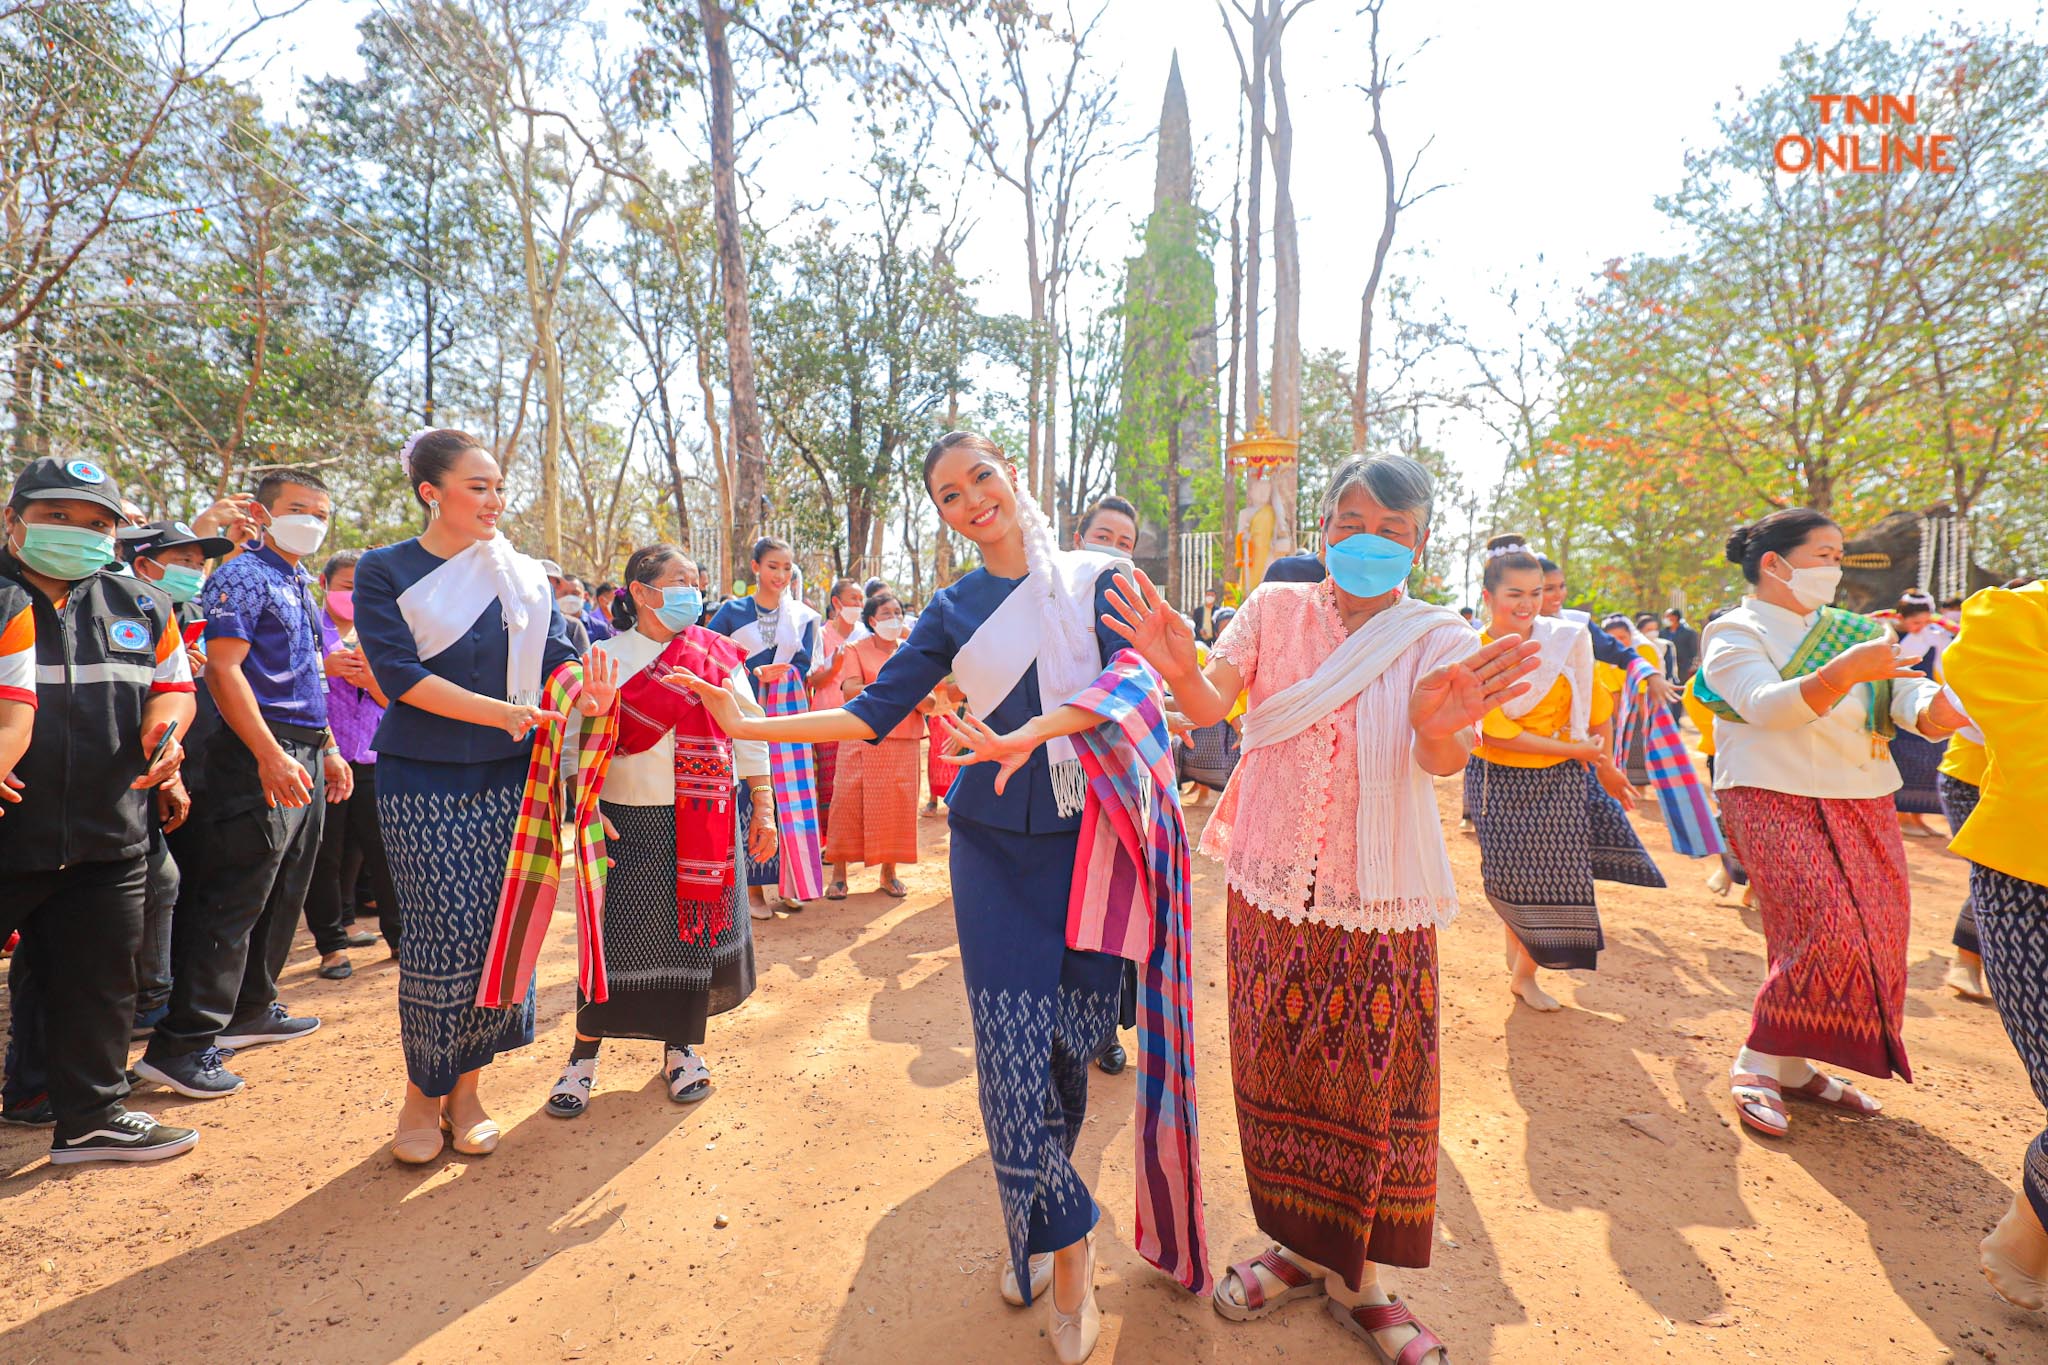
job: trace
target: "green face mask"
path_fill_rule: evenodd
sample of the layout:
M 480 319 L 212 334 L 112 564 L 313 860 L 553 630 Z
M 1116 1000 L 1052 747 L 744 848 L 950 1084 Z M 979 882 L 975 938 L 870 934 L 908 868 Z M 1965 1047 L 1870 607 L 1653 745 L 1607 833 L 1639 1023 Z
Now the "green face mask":
M 115 540 L 113 536 L 81 528 L 40 523 L 24 523 L 22 540 L 16 554 L 27 567 L 49 577 L 65 581 L 76 581 L 106 567 L 115 561 Z
M 175 603 L 182 604 L 190 602 L 197 594 L 204 582 L 204 574 L 201 570 L 175 565 L 164 565 L 163 575 L 158 584 Z

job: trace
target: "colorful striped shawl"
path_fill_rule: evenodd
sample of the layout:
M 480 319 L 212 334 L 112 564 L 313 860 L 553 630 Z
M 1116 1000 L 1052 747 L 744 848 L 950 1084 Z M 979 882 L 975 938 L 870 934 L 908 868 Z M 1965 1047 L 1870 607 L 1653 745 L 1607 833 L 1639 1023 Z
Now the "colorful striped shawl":
M 779 835 L 779 889 L 788 900 L 805 901 L 821 898 L 824 890 L 821 825 L 813 751 L 809 744 L 770 743 L 770 759 Z M 768 716 L 798 715 L 808 710 L 803 678 L 793 672 L 763 686 L 761 702 Z
M 1120 652 L 1092 684 L 1065 704 L 1094 711 L 1105 723 L 1072 737 L 1088 782 L 1067 925 L 1067 944 L 1075 950 L 1104 952 L 1141 963 L 1135 1140 L 1138 1154 L 1136 1246 L 1145 1259 L 1197 1294 L 1210 1291 L 1201 1184 L 1195 1084 L 1190 922 L 1192 882 L 1190 847 L 1179 801 L 1161 680 L 1132 650 Z
M 542 706 L 570 716 L 568 725 L 546 725 L 537 732 L 508 860 L 506 880 L 496 916 L 476 1004 L 488 1008 L 513 1007 L 523 1003 L 555 904 L 561 873 L 563 827 L 570 831 L 578 946 L 578 984 L 586 999 L 600 1003 L 608 997 L 601 943 L 606 850 L 597 799 L 617 740 L 616 707 L 597 717 L 585 717 L 573 705 L 582 688 L 583 665 L 573 660 L 558 667 L 543 686 Z
M 1820 668 L 1851 647 L 1886 636 L 1889 627 L 1871 618 L 1830 606 L 1822 608 L 1819 617 L 1789 661 L 1780 671 L 1780 679 L 1789 680 Z M 1897 733 L 1891 714 L 1892 681 L 1887 679 L 1859 685 L 1867 689 L 1867 724 L 1875 735 L 1888 741 Z M 1732 705 L 1713 691 L 1702 671 L 1695 676 L 1694 691 L 1700 702 L 1720 717 L 1740 724 L 1745 720 Z
M 1726 851 L 1707 794 L 1668 709 L 1644 696 L 1642 703 L 1646 722 L 1645 763 L 1660 804 L 1673 849 L 1683 856 L 1697 858 L 1720 855 Z M 1631 701 L 1657 670 L 1641 657 L 1633 657 L 1628 664 L 1628 685 L 1623 688 L 1616 717 L 1617 748 L 1624 750 L 1629 732 Z

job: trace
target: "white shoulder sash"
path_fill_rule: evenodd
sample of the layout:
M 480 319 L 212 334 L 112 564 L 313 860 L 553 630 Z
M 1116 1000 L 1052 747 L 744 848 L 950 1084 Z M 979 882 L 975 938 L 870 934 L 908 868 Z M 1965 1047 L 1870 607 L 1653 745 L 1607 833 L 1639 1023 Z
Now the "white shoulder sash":
M 447 559 L 400 594 L 398 604 L 422 661 L 436 657 L 457 642 L 496 599 L 509 636 L 506 699 L 517 705 L 538 705 L 542 681 L 541 670 L 550 620 L 549 584 L 539 561 L 517 552 L 503 535 L 475 543 Z
M 1527 680 L 1526 690 L 1502 705 L 1502 713 L 1512 719 L 1524 716 L 1547 696 L 1560 676 L 1567 677 L 1571 691 L 1570 739 L 1584 739 L 1590 722 L 1591 692 L 1593 684 L 1593 660 L 1591 634 L 1585 624 L 1572 621 L 1569 617 L 1552 618 L 1539 616 L 1534 620 L 1532 637 L 1543 647 L 1536 670 Z

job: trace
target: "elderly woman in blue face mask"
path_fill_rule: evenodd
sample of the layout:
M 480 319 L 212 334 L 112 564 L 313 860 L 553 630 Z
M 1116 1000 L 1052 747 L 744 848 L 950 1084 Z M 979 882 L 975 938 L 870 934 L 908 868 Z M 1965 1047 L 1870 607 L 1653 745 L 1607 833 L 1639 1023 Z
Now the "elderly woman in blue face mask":
M 1161 672 L 1186 717 L 1198 727 L 1223 719 L 1247 690 L 1242 759 L 1204 833 L 1203 850 L 1225 861 L 1231 1066 L 1249 1195 L 1260 1230 L 1278 1244 L 1232 1267 L 1215 1288 L 1214 1309 L 1232 1322 L 1261 1318 L 1294 1299 L 1328 1297 L 1331 1316 L 1385 1359 L 1442 1365 L 1442 1343 L 1380 1284 L 1381 1265 L 1425 1267 L 1431 1258 L 1439 1102 L 1436 930 L 1456 913 L 1456 898 L 1431 778 L 1463 770 L 1477 724 L 1535 665 L 1536 648 L 1512 638 L 1485 645 L 1456 613 L 1404 593 L 1416 554 L 1428 541 L 1432 483 L 1424 467 L 1405 458 L 1348 462 L 1333 477 L 1322 506 L 1324 581 L 1264 583 L 1222 630 L 1206 668 L 1197 670 L 1193 630 L 1143 581 L 1113 599 L 1125 637 Z

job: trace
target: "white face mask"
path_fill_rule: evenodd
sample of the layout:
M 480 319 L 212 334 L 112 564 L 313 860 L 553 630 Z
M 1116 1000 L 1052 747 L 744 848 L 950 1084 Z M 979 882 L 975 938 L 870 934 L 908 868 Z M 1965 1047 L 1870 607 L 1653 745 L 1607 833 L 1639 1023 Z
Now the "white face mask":
M 583 614 L 585 603 L 583 597 L 571 595 L 557 598 L 557 608 L 565 618 L 574 619 L 580 619 Z
M 1838 589 L 1843 573 L 1840 565 L 1817 565 L 1791 569 L 1787 575 L 1776 575 L 1805 610 L 1814 611 L 1831 603 Z
M 328 530 L 328 521 L 324 518 L 308 514 L 292 514 L 274 518 L 267 533 L 269 538 L 277 548 L 293 555 L 303 557 L 317 552 L 323 542 Z
M 885 640 L 896 640 L 902 636 L 907 626 L 907 622 L 900 618 L 876 619 L 873 628 L 876 635 Z
M 850 627 L 859 625 L 860 607 L 841 607 L 837 609 L 838 618 L 846 625 Z

